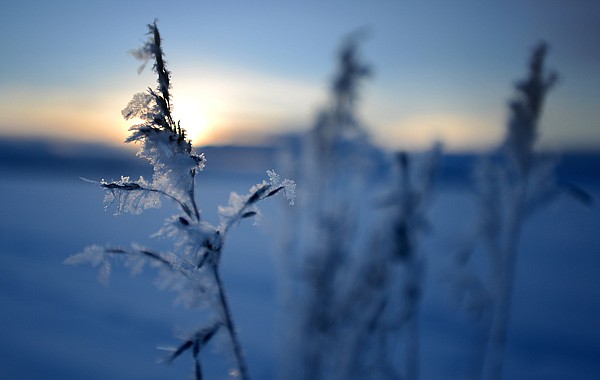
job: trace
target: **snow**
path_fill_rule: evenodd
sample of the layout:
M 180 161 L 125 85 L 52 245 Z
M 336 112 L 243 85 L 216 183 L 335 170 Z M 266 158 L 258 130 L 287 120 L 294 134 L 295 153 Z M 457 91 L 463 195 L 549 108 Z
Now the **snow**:
M 175 212 L 176 206 L 165 201 L 162 208 L 147 210 L 141 215 L 113 215 L 102 207 L 103 194 L 98 187 L 77 179 L 82 173 L 73 172 L 67 175 L 15 176 L 0 170 L 0 304 L 0 379 L 187 379 L 192 375 L 193 361 L 186 353 L 171 365 L 156 362 L 168 356 L 158 346 L 178 346 L 186 334 L 204 323 L 203 313 L 173 306 L 174 293 L 156 290 L 152 268 L 146 268 L 137 278 L 130 278 L 129 269 L 115 266 L 109 286 L 105 288 L 96 282 L 97 268 L 63 265 L 65 258 L 93 244 L 112 244 L 128 247 L 134 242 L 159 248 L 170 246 L 167 240 L 148 238 L 162 228 L 164 220 Z M 600 236 L 597 232 L 600 221 L 600 209 L 595 205 L 586 207 L 564 196 L 525 223 L 519 254 L 505 371 L 506 379 L 596 379 L 600 377 L 600 287 Z M 274 199 L 259 206 L 264 217 L 258 227 L 244 221 L 231 230 L 223 255 L 223 276 L 252 376 L 256 379 L 276 379 L 279 348 L 278 309 L 279 298 L 276 236 L 281 232 L 280 211 L 288 202 Z M 444 181 L 436 190 L 430 215 L 432 230 L 423 243 L 428 257 L 427 280 L 421 315 L 422 379 L 456 379 L 467 369 L 473 335 L 469 318 L 450 301 L 450 292 L 446 282 L 450 255 L 471 216 L 474 204 L 468 188 Z M 254 172 L 234 177 L 199 173 L 197 190 L 204 217 L 215 224 L 218 220 L 217 206 L 226 204 L 230 191 L 244 192 L 265 177 L 264 172 Z M 231 360 L 225 338 L 210 343 L 202 354 L 206 379 L 226 379 Z M 600 200 L 600 184 L 578 183 Z

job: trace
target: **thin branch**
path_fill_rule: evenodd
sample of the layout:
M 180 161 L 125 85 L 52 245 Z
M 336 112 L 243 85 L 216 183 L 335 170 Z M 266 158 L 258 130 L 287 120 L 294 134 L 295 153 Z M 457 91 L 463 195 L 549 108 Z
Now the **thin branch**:
M 191 172 L 191 183 L 190 187 L 189 194 L 190 201 L 192 205 L 193 211 L 195 217 L 198 222 L 201 220 L 200 215 L 200 213 L 196 203 L 195 196 L 195 183 L 196 169 L 192 169 Z
M 160 189 L 156 189 L 152 188 L 144 187 L 134 182 L 130 182 L 123 184 L 112 182 L 111 183 L 99 182 L 100 186 L 106 189 L 113 190 L 136 191 L 143 191 L 154 192 L 165 196 L 175 201 L 179 205 L 186 215 L 192 218 L 193 216 L 191 212 L 189 207 L 182 201 Z M 95 181 L 85 180 L 89 182 L 93 182 Z M 194 206 L 195 208 L 195 202 L 193 202 Z M 198 212 L 196 208 L 196 213 Z M 199 220 L 199 217 L 196 218 Z
M 191 279 L 188 273 L 186 273 L 183 269 L 179 270 L 175 268 L 172 263 L 160 256 L 160 254 L 146 249 L 134 250 L 129 251 L 119 247 L 114 247 L 112 248 L 106 248 L 104 252 L 111 254 L 121 254 L 128 255 L 139 254 L 143 256 L 147 257 L 160 263 L 164 265 L 175 272 L 180 274 L 186 278 Z M 178 259 L 181 260 L 181 263 L 188 267 L 190 271 L 194 270 L 197 268 L 190 263 L 179 257 Z
M 212 265 L 211 267 L 217 286 L 219 298 L 225 326 L 229 334 L 238 368 L 241 380 L 248 380 L 250 379 L 242 348 L 233 320 L 232 315 L 225 292 L 225 291 L 217 265 Z

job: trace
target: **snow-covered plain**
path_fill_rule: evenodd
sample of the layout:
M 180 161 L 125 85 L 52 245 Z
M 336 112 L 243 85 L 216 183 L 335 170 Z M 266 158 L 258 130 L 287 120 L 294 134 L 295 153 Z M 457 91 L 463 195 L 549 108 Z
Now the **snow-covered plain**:
M 103 208 L 100 189 L 77 178 L 98 175 L 103 170 L 96 168 L 91 175 L 77 166 L 61 167 L 59 171 L 48 170 L 49 163 L 25 164 L 4 157 L 0 170 L 0 379 L 188 379 L 192 373 L 192 360 L 184 355 L 171 365 L 156 362 L 167 355 L 156 347 L 174 345 L 202 321 L 202 311 L 189 311 L 172 305 L 172 293 L 158 291 L 152 284 L 154 273 L 149 269 L 133 280 L 126 269 L 116 267 L 108 289 L 96 282 L 96 269 L 87 266 L 75 267 L 64 265 L 64 259 L 91 244 L 110 243 L 124 245 L 134 242 L 167 249 L 169 242 L 149 238 L 175 210 L 168 202 L 160 210 L 149 210 L 138 216 L 126 215 L 114 216 Z M 505 379 L 600 379 L 600 207 L 600 183 L 589 179 L 580 184 L 594 196 L 596 204 L 586 207 L 564 196 L 528 221 L 521 240 L 505 370 Z M 253 379 L 277 379 L 279 334 L 277 234 L 282 227 L 280 210 L 284 203 L 276 199 L 262 204 L 263 217 L 258 227 L 246 222 L 233 230 L 224 252 L 223 275 Z M 470 319 L 450 302 L 447 278 L 449 257 L 460 237 L 468 228 L 473 205 L 467 184 L 442 180 L 437 189 L 430 215 L 434 227 L 424 246 L 428 257 L 427 284 L 421 319 L 422 359 L 422 379 L 455 379 L 461 377 L 468 365 L 472 332 Z M 245 193 L 250 186 L 266 178 L 265 173 L 254 169 L 229 175 L 209 170 L 212 157 L 208 154 L 207 173 L 198 177 L 198 199 L 205 218 L 216 221 L 216 206 L 226 204 L 230 190 Z M 216 339 L 202 355 L 207 379 L 226 379 L 229 363 L 226 339 Z M 135 177 L 141 173 L 117 172 Z M 111 170 L 105 177 L 118 175 Z

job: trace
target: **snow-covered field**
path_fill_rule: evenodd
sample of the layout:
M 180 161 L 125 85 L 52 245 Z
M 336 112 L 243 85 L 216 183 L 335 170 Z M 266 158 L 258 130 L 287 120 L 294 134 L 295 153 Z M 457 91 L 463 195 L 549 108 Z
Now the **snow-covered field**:
M 95 268 L 63 265 L 65 258 L 94 243 L 128 244 L 133 241 L 152 246 L 168 247 L 168 242 L 148 238 L 174 210 L 167 203 L 161 210 L 149 210 L 139 216 L 123 215 L 116 217 L 103 209 L 101 190 L 78 179 L 81 174 L 74 170 L 57 174 L 29 167 L 22 171 L 0 171 L 0 379 L 186 379 L 191 377 L 192 360 L 185 355 L 170 366 L 156 361 L 166 355 L 156 347 L 174 345 L 201 320 L 201 312 L 190 312 L 172 305 L 172 293 L 158 291 L 152 284 L 153 274 L 149 269 L 133 280 L 125 269 L 117 268 L 107 289 L 97 282 Z M 521 243 L 505 372 L 505 379 L 600 379 L 600 207 L 600 186 L 596 181 L 582 184 L 596 198 L 596 204 L 588 208 L 568 198 L 560 199 L 527 222 Z M 278 202 L 264 202 L 261 208 L 264 214 L 260 225 L 244 224 L 233 230 L 224 254 L 223 276 L 254 379 L 274 379 L 277 375 L 278 330 L 277 233 L 282 226 Z M 466 230 L 473 206 L 466 186 L 442 182 L 438 188 L 430 215 L 434 228 L 425 245 L 428 257 L 428 280 L 422 314 L 422 379 L 457 379 L 465 371 L 469 353 L 469 319 L 450 303 L 445 282 L 448 257 L 457 237 Z M 216 206 L 226 203 L 230 190 L 245 193 L 250 186 L 265 178 L 259 171 L 233 177 L 207 173 L 198 180 L 199 202 L 207 219 L 217 220 Z M 222 358 L 224 339 L 211 345 L 203 355 L 207 379 L 226 378 L 228 362 Z

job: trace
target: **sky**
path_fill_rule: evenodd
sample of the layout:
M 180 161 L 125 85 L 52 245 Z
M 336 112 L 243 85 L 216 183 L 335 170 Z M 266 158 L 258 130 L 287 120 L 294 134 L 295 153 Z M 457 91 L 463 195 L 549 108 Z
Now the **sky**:
M 12 0 L 0 4 L 0 136 L 24 136 L 120 144 L 127 135 L 128 124 L 120 113 L 133 95 L 155 84 L 151 69 L 137 74 L 138 63 L 127 53 L 145 42 L 146 25 L 157 18 L 172 79 L 175 114 L 189 133 L 195 145 L 259 143 L 266 136 L 305 131 L 311 127 L 318 111 L 328 103 L 329 87 L 336 65 L 336 53 L 344 36 L 359 29 L 368 30 L 360 55 L 372 68 L 373 76 L 363 83 L 358 109 L 361 120 L 375 141 L 391 149 L 420 150 L 440 140 L 449 151 L 484 150 L 502 141 L 514 83 L 526 74 L 526 65 L 533 46 L 543 40 L 551 46 L 547 64 L 561 75 L 559 84 L 549 96 L 541 125 L 539 146 L 549 149 L 600 149 L 600 2 L 591 0 L 425 1 L 268 1 L 264 0 L 174 1 L 46 1 Z

